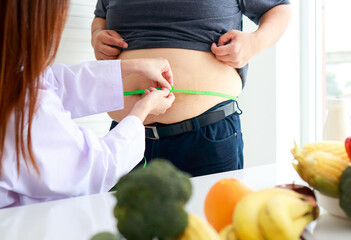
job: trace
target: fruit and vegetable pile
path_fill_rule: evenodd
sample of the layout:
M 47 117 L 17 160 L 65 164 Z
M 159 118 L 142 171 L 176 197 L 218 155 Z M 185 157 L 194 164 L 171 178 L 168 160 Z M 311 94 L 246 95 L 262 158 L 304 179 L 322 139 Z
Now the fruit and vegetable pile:
M 156 240 L 264 240 L 286 239 L 293 240 L 299 240 L 303 231 L 309 223 L 318 218 L 319 210 L 313 191 L 307 186 L 292 184 L 287 184 L 255 191 L 243 182 L 233 178 L 222 179 L 212 186 L 206 196 L 204 207 L 205 219 L 185 211 L 184 206 L 191 197 L 192 191 L 189 175 L 177 169 L 170 162 L 160 159 L 155 159 L 145 168 L 139 168 L 122 177 L 117 184 L 117 191 L 115 195 L 118 201 L 113 211 L 117 221 L 118 234 L 105 232 L 96 235 L 90 240 Z M 300 176 L 314 189 L 325 195 L 339 199 L 341 208 L 345 211 L 347 216 L 351 217 L 351 138 L 344 143 L 331 141 L 308 144 L 300 148 L 295 144 L 292 153 L 296 161 L 292 164 Z
M 298 240 L 306 226 L 311 222 L 318 217 L 319 209 L 314 198 L 303 194 L 298 193 L 288 188 L 275 187 L 257 191 L 247 195 L 237 204 L 233 213 L 233 219 L 232 223 L 228 225 L 220 231 L 220 235 L 223 240 L 244 239 L 251 240 L 255 239 L 260 240 L 268 239 L 273 240 L 294 239 Z
M 296 161 L 292 164 L 302 179 L 307 182 L 310 186 L 322 194 L 330 197 L 339 199 L 339 205 L 348 217 L 351 217 L 351 165 L 350 161 L 351 157 L 351 138 L 349 137 L 344 142 L 338 141 L 327 141 L 307 144 L 300 149 L 295 143 L 295 147 L 291 151 Z

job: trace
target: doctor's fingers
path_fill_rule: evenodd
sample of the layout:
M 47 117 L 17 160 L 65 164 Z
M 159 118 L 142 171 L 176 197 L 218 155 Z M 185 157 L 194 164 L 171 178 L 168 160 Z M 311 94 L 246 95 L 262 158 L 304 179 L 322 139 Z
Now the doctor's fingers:
M 165 69 L 162 73 L 163 78 L 167 80 L 172 87 L 174 84 L 173 78 L 173 74 L 171 69 L 169 65 L 167 65 Z
M 170 89 L 172 88 L 169 82 L 162 77 L 154 84 L 158 86 L 156 87 L 161 87 L 165 88 Z
M 153 58 L 155 59 L 150 59 L 150 62 L 153 70 L 154 69 L 156 73 L 157 74 L 152 74 L 153 76 L 151 79 L 160 83 L 162 87 L 165 87 L 170 89 L 173 84 L 173 74 L 169 63 L 167 59 L 163 58 Z
M 172 101 L 172 103 L 175 97 L 174 94 L 170 92 L 170 90 L 166 88 L 161 88 L 163 89 L 159 90 L 153 87 L 150 87 L 150 92 L 156 92 L 153 94 L 158 95 L 160 96 L 158 97 L 164 98 L 169 100 L 167 101 Z
M 163 89 L 165 90 L 160 90 L 157 92 L 162 92 L 160 102 L 159 102 L 162 107 L 166 109 L 165 110 L 169 108 L 173 103 L 175 99 L 175 95 L 172 93 L 170 93 L 168 89 Z
M 169 91 L 168 89 L 158 90 L 152 90 L 152 88 L 150 88 L 151 91 L 149 92 L 145 98 L 148 98 L 151 107 L 150 114 L 156 115 L 163 114 L 173 103 L 175 99 L 175 98 L 174 94 Z
M 171 106 L 175 99 L 175 95 L 173 93 L 169 93 L 167 97 L 166 98 L 169 104 L 169 106 Z
M 157 75 L 156 75 L 154 79 L 152 79 L 153 83 L 153 87 L 163 87 L 169 89 L 171 89 L 171 83 L 170 83 L 168 79 L 167 79 L 161 74 Z M 173 79 L 172 81 L 173 83 Z M 173 84 L 172 82 L 172 86 Z

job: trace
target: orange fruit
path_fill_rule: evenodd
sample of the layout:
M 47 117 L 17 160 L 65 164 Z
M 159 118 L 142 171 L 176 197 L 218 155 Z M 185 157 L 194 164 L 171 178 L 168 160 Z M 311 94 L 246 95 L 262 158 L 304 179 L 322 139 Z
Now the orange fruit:
M 245 196 L 253 191 L 249 186 L 235 178 L 227 178 L 220 180 L 212 186 L 206 196 L 204 204 L 204 212 L 207 220 L 219 233 L 221 229 L 232 223 L 232 219 L 233 213 L 238 202 Z

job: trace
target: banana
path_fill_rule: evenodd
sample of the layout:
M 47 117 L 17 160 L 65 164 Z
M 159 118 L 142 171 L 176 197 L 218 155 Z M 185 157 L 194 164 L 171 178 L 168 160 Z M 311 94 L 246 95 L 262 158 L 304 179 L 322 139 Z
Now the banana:
M 172 239 L 175 240 L 221 240 L 220 236 L 216 231 L 209 223 L 198 216 L 193 214 L 188 214 L 188 225 L 183 233 L 175 238 Z
M 264 205 L 260 210 L 258 216 L 259 225 L 262 231 L 265 238 L 271 240 L 299 240 L 301 235 L 307 224 L 314 220 L 314 209 L 316 205 L 308 200 L 302 195 L 300 197 L 284 194 L 280 194 L 271 197 Z
M 260 227 L 258 219 L 260 210 L 266 203 L 269 199 L 276 195 L 289 195 L 297 197 L 301 196 L 301 195 L 291 190 L 282 188 L 269 188 L 251 193 L 246 196 L 240 200 L 236 207 L 233 217 L 234 230 L 235 234 L 238 239 L 249 240 L 266 240 Z
M 232 224 L 230 224 L 224 228 L 220 231 L 220 236 L 222 240 L 237 240 L 234 230 L 234 225 Z

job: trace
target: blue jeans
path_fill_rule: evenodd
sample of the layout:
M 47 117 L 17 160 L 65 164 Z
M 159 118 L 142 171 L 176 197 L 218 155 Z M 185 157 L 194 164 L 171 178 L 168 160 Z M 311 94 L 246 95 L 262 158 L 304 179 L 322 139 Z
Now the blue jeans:
M 243 141 L 241 129 L 240 116 L 237 112 L 215 123 L 200 128 L 195 116 L 192 120 L 195 130 L 190 132 L 162 138 L 158 140 L 146 139 L 146 149 L 144 155 L 148 162 L 156 158 L 163 158 L 173 163 L 179 169 L 189 173 L 192 177 L 204 175 L 239 169 L 243 169 Z M 212 111 L 228 103 L 233 100 L 229 100 L 221 103 L 213 107 L 206 112 Z M 166 126 L 166 124 L 156 123 L 155 126 Z M 144 159 L 137 165 L 139 166 L 144 164 Z M 112 122 L 111 129 L 118 123 Z

